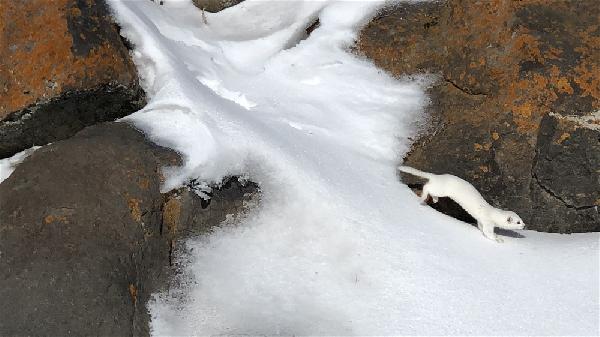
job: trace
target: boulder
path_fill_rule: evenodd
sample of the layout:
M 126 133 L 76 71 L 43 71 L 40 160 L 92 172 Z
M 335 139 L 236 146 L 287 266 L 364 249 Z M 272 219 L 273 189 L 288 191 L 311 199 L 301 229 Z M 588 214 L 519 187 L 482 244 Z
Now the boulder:
M 69 137 L 86 126 L 118 118 L 140 109 L 144 104 L 144 95 L 138 83 L 138 77 L 127 48 L 119 34 L 119 30 L 112 20 L 105 1 L 51 0 L 34 0 L 30 1 L 0 1 L 0 29 L 2 36 L 0 44 L 0 159 L 35 145 L 41 145 Z
M 528 225 L 528 229 L 560 233 L 600 231 L 599 199 L 600 181 L 597 160 L 599 151 L 600 67 L 600 27 L 597 20 L 600 15 L 600 8 L 594 0 L 548 2 L 533 0 L 529 1 L 463 1 L 403 3 L 385 9 L 361 31 L 357 50 L 380 67 L 397 76 L 424 73 L 438 74 L 439 81 L 428 90 L 432 101 L 427 109 L 430 123 L 415 142 L 405 158 L 405 164 L 436 173 L 451 173 L 472 182 L 489 202 L 495 206 L 516 211 Z M 407 176 L 406 181 L 413 184 L 412 178 Z
M 149 334 L 149 316 L 146 305 L 151 293 L 166 287 L 173 272 L 173 251 L 178 239 L 206 232 L 243 208 L 243 202 L 257 191 L 256 185 L 239 183 L 234 179 L 211 191 L 212 200 L 204 200 L 186 188 L 162 195 L 159 189 L 162 180 L 161 167 L 180 163 L 179 155 L 145 140 L 144 135 L 125 123 L 104 123 L 84 129 L 72 138 L 41 147 L 17 167 L 13 174 L 0 184 L 0 317 L 0 336 L 23 335 L 95 335 L 116 336 Z

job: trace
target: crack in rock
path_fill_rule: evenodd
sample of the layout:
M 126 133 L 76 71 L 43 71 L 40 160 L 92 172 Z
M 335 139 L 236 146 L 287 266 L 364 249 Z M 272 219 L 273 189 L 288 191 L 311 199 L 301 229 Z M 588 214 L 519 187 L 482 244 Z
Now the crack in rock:
M 597 205 L 593 205 L 577 206 L 571 204 L 565 200 L 564 199 L 542 183 L 534 172 L 532 172 L 532 178 L 539 187 L 546 192 L 551 196 L 562 203 L 563 204 L 568 208 L 572 209 L 576 211 L 580 211 L 597 207 Z
M 444 75 L 442 76 L 444 80 L 444 81 L 450 84 L 457 89 L 462 92 L 468 95 L 475 96 L 487 96 L 487 94 L 483 92 L 475 92 L 467 88 L 464 88 L 460 86 L 450 79 Z

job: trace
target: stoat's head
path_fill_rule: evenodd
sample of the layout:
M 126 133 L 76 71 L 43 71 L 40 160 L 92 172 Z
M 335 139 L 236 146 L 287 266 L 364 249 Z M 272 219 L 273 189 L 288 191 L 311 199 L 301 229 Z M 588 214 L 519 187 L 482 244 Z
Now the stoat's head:
M 525 225 L 523 221 L 515 212 L 509 211 L 503 211 L 502 214 L 502 224 L 500 227 L 507 229 L 524 229 Z

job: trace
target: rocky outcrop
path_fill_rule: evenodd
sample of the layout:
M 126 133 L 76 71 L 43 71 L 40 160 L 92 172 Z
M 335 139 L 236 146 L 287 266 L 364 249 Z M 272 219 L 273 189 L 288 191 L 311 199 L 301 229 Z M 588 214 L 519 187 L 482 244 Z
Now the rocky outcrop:
M 409 165 L 437 173 L 451 173 L 471 181 L 493 205 L 518 212 L 532 230 L 555 232 L 600 231 L 600 173 L 598 169 L 599 148 L 600 70 L 600 27 L 598 23 L 600 8 L 594 0 L 572 1 L 448 1 L 399 4 L 383 11 L 361 31 L 358 50 L 384 69 L 397 76 L 426 72 L 439 74 L 440 81 L 430 89 L 431 104 L 428 108 L 431 125 L 414 144 L 404 161 Z
M 215 13 L 220 11 L 226 8 L 231 7 L 238 4 L 244 0 L 192 0 L 193 4 L 197 7 L 208 12 Z
M 242 210 L 246 201 L 258 191 L 256 185 L 239 183 L 235 178 L 210 192 L 211 200 L 204 200 L 186 188 L 163 195 L 159 189 L 162 179 L 161 168 L 166 165 L 177 165 L 180 160 L 178 154 L 148 142 L 141 133 L 124 123 L 106 123 L 87 128 L 71 138 L 40 148 L 18 166 L 11 176 L 0 184 L 0 316 L 0 336 L 23 335 L 102 335 L 107 336 L 148 335 L 149 316 L 145 307 L 150 294 L 167 285 L 172 269 L 172 253 L 178 239 L 208 231 L 227 217 Z
M 0 2 L 0 108 L 0 158 L 8 157 L 15 153 L 35 145 L 41 145 L 69 137 L 86 126 L 124 116 L 144 106 L 144 95 L 139 86 L 137 74 L 126 47 L 119 34 L 118 29 L 112 21 L 104 0 L 92 1 L 66 0 L 36 0 L 32 1 L 4 1 Z

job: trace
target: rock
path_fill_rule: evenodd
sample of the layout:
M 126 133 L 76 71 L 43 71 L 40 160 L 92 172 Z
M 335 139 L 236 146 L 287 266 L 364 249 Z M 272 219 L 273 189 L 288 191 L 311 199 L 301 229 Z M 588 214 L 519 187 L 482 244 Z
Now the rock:
M 86 129 L 70 139 L 52 144 L 36 151 L 19 166 L 11 176 L 0 185 L 0 270 L 1 275 L 0 295 L 4 304 L 0 310 L 0 335 L 130 335 L 148 328 L 136 324 L 147 319 L 143 305 L 155 280 L 161 279 L 161 266 L 168 263 L 168 245 L 161 237 L 161 213 L 162 197 L 159 191 L 161 158 L 171 156 L 176 160 L 176 155 L 145 142 L 143 135 L 125 124 L 104 124 Z
M 93 1 L 58 0 L 54 1 L 3 1 L 0 5 L 0 28 L 2 35 L 0 46 L 0 159 L 35 145 L 41 145 L 69 137 L 86 126 L 124 116 L 144 106 L 144 95 L 139 85 L 135 67 L 103 0 Z
M 244 0 L 191 0 L 195 6 L 208 12 L 215 13 L 238 4 Z
M 210 188 L 212 192 L 203 192 L 209 199 L 204 199 L 194 192 L 194 188 L 186 187 L 175 190 L 167 194 L 163 211 L 165 223 L 175 237 L 187 237 L 194 236 L 205 233 L 207 229 L 206 224 L 214 226 L 226 219 L 228 215 L 238 215 L 243 214 L 252 206 L 257 202 L 257 198 L 259 191 L 258 185 L 252 182 L 241 182 L 235 176 L 225 180 L 223 184 Z
M 564 220 L 553 224 L 550 230 L 560 232 L 600 231 L 600 217 L 597 210 L 600 205 L 600 131 L 600 126 L 586 125 L 586 121 L 579 118 L 566 118 L 554 114 L 545 116 L 541 122 L 533 170 L 533 188 L 536 204 L 543 208 L 538 212 L 547 217 L 554 217 Z M 534 217 L 533 222 L 539 222 Z
M 600 217 L 597 210 L 598 171 L 590 168 L 598 154 L 599 129 L 580 125 L 576 143 L 565 147 L 548 146 L 547 137 L 559 137 L 563 126 L 553 131 L 547 131 L 550 114 L 563 118 L 578 118 L 599 121 L 596 111 L 600 110 L 600 42 L 600 29 L 597 23 L 600 7 L 593 0 L 548 2 L 535 0 L 526 2 L 506 1 L 461 1 L 406 3 L 387 8 L 371 21 L 360 33 L 358 52 L 370 58 L 375 64 L 397 76 L 426 72 L 440 75 L 438 83 L 428 91 L 432 101 L 428 109 L 431 125 L 414 144 L 404 161 L 408 165 L 436 173 L 451 173 L 472 182 L 492 205 L 518 212 L 531 229 L 553 232 L 582 232 L 599 230 Z M 540 160 L 549 150 L 554 156 L 552 160 Z M 581 173 L 580 180 L 568 171 Z M 560 191 L 550 185 L 561 185 Z
M 0 299 L 0 335 L 100 335 L 113 336 L 149 334 L 149 317 L 146 307 L 150 294 L 167 286 L 172 270 L 172 253 L 178 239 L 205 232 L 239 210 L 245 197 L 257 189 L 250 183 L 247 188 L 234 181 L 214 190 L 210 204 L 185 189 L 164 195 L 160 193 L 161 166 L 179 164 L 179 155 L 148 142 L 141 133 L 124 123 L 106 123 L 86 128 L 71 138 L 40 148 L 18 166 L 11 176 L 0 184 Z

